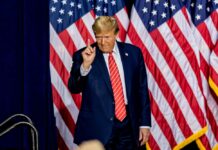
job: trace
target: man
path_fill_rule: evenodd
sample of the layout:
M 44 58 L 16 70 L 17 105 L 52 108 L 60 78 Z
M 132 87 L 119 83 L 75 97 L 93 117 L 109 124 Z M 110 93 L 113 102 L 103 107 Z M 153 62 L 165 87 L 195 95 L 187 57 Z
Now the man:
M 149 136 L 151 123 L 150 106 L 145 67 L 143 57 L 140 49 L 132 45 L 118 42 L 116 40 L 119 30 L 117 22 L 115 18 L 107 16 L 101 16 L 96 19 L 92 27 L 95 34 L 96 41 L 97 42 L 90 46 L 90 41 L 88 41 L 87 47 L 75 53 L 73 57 L 73 64 L 68 84 L 69 89 L 73 93 L 78 93 L 82 92 L 82 103 L 76 126 L 74 138 L 75 143 L 79 144 L 84 141 L 94 139 L 96 139 L 102 142 L 107 150 L 134 150 L 145 144 Z

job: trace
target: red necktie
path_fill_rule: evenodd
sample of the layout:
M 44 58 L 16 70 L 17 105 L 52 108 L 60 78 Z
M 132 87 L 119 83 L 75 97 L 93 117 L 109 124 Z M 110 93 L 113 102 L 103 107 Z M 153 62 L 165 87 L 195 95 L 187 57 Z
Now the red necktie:
M 123 92 L 121 79 L 119 73 L 118 68 L 114 59 L 111 52 L 110 54 L 109 52 L 108 62 L 109 64 L 110 78 L 113 92 L 115 104 L 115 115 L 118 120 L 123 121 L 127 114 L 126 113 L 125 103 L 124 100 L 124 96 Z

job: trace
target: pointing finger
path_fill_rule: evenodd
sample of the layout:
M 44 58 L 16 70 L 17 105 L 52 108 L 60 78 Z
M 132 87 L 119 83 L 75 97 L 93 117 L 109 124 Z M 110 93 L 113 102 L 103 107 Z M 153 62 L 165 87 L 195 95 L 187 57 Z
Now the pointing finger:
M 94 47 L 92 48 L 91 49 L 92 54 L 94 52 L 95 52 L 96 47 Z
M 87 47 L 90 47 L 90 39 L 88 39 L 87 42 Z

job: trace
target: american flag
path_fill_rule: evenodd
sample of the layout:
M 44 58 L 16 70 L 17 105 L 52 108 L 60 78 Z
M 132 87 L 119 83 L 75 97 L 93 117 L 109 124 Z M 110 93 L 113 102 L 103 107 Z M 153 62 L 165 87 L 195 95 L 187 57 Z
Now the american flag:
M 148 81 L 151 100 L 152 120 L 151 135 L 149 140 L 148 147 L 153 150 L 179 149 L 196 140 L 207 132 L 208 130 L 205 106 L 205 96 L 202 89 L 201 71 L 199 49 L 193 31 L 187 18 L 186 8 L 182 2 L 178 0 L 136 0 L 132 9 L 130 22 L 126 41 L 139 46 L 142 50 L 144 56 L 144 60 L 147 68 Z M 198 140 L 198 145 L 207 145 L 206 149 L 211 149 L 211 145 L 207 144 L 211 140 L 209 136 L 203 136 L 202 140 Z
M 184 3 L 186 6 L 188 15 L 187 20 L 189 21 L 196 44 L 198 46 L 200 66 L 201 70 L 202 86 L 204 95 L 206 100 L 205 102 L 206 110 L 206 114 L 208 121 L 208 131 L 206 135 L 209 140 L 209 145 L 205 146 L 207 150 L 211 147 L 215 147 L 215 144 L 218 148 L 218 96 L 213 95 L 210 91 L 209 87 L 208 80 L 211 82 L 216 83 L 218 77 L 217 72 L 218 62 L 218 58 L 215 54 L 217 48 L 216 44 L 218 41 L 218 0 L 210 0 L 206 1 L 196 0 L 185 0 Z M 215 73 L 216 70 L 216 75 Z
M 89 38 L 91 43 L 95 42 L 95 38 L 91 28 L 92 25 L 96 16 L 105 15 L 115 16 L 118 21 L 120 29 L 119 40 L 124 41 L 129 22 L 126 8 L 124 2 L 120 0 L 119 1 L 113 0 L 50 0 L 50 66 L 52 89 L 54 108 L 54 114 L 56 118 L 56 124 L 58 132 L 58 145 L 59 149 L 63 150 L 67 149 L 74 150 L 77 146 L 73 143 L 74 137 L 74 131 L 81 103 L 81 94 L 71 94 L 67 88 L 67 84 L 69 76 L 72 63 L 72 57 L 73 53 L 81 48 L 86 46 L 87 41 Z

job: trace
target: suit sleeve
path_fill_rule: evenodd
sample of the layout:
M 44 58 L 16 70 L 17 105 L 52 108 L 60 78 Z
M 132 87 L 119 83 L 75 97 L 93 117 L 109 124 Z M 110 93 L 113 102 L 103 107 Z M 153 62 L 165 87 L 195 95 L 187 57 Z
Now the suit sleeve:
M 150 102 L 148 89 L 147 78 L 146 70 L 144 61 L 141 50 L 140 49 L 139 60 L 138 58 L 139 62 L 139 96 L 141 105 L 141 112 L 140 116 L 141 120 L 140 122 L 141 126 L 151 126 L 151 115 Z
M 71 69 L 70 76 L 68 82 L 68 87 L 71 93 L 78 93 L 82 92 L 84 85 L 85 87 L 86 78 L 88 77 L 84 76 L 81 76 L 80 71 L 80 67 L 82 63 L 83 60 L 81 55 L 81 51 L 77 51 L 79 52 L 74 53 L 73 58 L 73 64 Z

